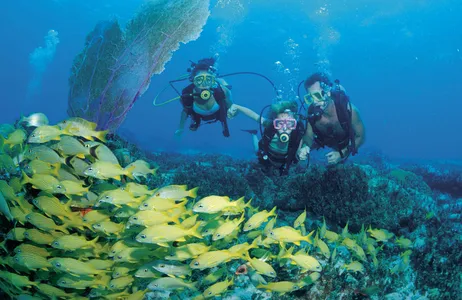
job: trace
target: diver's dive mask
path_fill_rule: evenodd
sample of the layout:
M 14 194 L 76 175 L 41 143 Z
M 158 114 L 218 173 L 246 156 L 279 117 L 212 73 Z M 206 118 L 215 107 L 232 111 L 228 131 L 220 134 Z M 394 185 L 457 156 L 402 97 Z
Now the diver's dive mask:
M 308 93 L 304 95 L 304 99 L 305 103 L 309 106 L 315 102 L 325 102 L 327 101 L 329 97 L 328 93 L 331 89 L 330 86 L 324 83 L 320 83 L 322 90 L 317 92 L 312 93 L 308 92 Z
M 193 78 L 193 82 L 196 87 L 203 88 L 211 88 L 216 86 L 216 83 L 215 76 L 208 74 L 199 74 Z
M 276 130 L 284 129 L 289 130 L 293 130 L 295 129 L 297 125 L 297 121 L 293 118 L 282 118 L 280 119 L 278 118 L 273 120 L 273 125 Z

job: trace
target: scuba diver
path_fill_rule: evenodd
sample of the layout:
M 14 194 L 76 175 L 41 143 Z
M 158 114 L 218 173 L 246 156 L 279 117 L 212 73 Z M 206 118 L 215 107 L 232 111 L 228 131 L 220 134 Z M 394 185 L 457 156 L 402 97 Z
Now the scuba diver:
M 328 164 L 335 164 L 343 162 L 351 155 L 356 155 L 358 148 L 365 142 L 365 128 L 360 116 L 358 109 L 350 102 L 345 90 L 338 80 L 332 83 L 326 74 L 322 73 L 314 73 L 307 78 L 304 82 L 304 86 L 307 92 L 303 99 L 308 106 L 307 128 L 303 138 L 304 147 L 301 147 L 298 153 L 299 159 L 308 159 L 309 153 L 309 149 L 313 150 L 325 147 L 326 146 L 335 150 L 326 154 Z
M 296 164 L 299 160 L 297 156 L 297 151 L 308 151 L 308 146 L 301 150 L 304 127 L 302 122 L 297 121 L 297 112 L 298 106 L 296 102 L 292 101 L 280 101 L 270 106 L 268 117 L 264 118 L 250 109 L 239 105 L 233 104 L 230 110 L 233 113 L 239 111 L 250 118 L 263 125 L 264 129 L 262 134 L 262 138 L 258 141 L 257 130 L 243 130 L 251 133 L 256 153 L 265 173 L 271 174 L 274 169 L 278 169 L 281 176 L 288 174 L 289 169 L 292 164 Z M 305 155 L 301 160 L 307 159 Z
M 217 71 L 214 66 L 215 62 L 215 58 L 204 58 L 195 63 L 193 62 L 189 70 L 189 79 L 192 83 L 183 89 L 181 93 L 180 100 L 183 107 L 181 114 L 179 127 L 174 134 L 179 136 L 183 133 L 186 119 L 191 116 L 192 122 L 189 128 L 192 131 L 196 131 L 203 120 L 209 123 L 220 121 L 222 125 L 223 135 L 229 137 L 229 132 L 227 118 L 231 118 L 235 115 L 228 110 L 232 104 L 232 96 L 229 85 L 222 78 L 218 78 Z

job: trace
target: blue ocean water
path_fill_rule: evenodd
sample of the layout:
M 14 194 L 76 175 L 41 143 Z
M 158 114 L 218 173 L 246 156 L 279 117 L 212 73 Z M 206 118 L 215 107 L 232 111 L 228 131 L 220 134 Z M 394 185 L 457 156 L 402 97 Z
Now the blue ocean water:
M 295 85 L 315 71 L 324 70 L 340 80 L 347 90 L 354 104 L 360 109 L 367 131 L 367 141 L 364 147 L 381 151 L 390 157 L 408 159 L 460 159 L 462 142 L 460 113 L 462 106 L 460 99 L 462 92 L 462 37 L 460 33 L 462 5 L 461 1 L 418 1 L 408 0 L 392 4 L 388 1 L 279 1 L 221 0 L 211 2 L 211 14 L 198 40 L 180 46 L 162 74 L 153 76 L 149 89 L 136 103 L 119 132 L 145 149 L 170 151 L 227 153 L 240 157 L 253 157 L 250 137 L 239 129 L 256 127 L 252 121 L 241 115 L 230 121 L 231 138 L 223 138 L 219 124 L 203 126 L 196 132 L 186 132 L 180 141 L 172 136 L 178 124 L 181 105 L 177 102 L 160 107 L 153 107 L 152 99 L 170 80 L 184 74 L 190 61 L 219 54 L 218 67 L 221 74 L 242 71 L 258 72 L 271 78 L 286 98 L 293 98 Z M 2 41 L 0 52 L 0 84 L 2 88 L 2 109 L 0 123 L 13 122 L 19 115 L 39 111 L 46 113 L 53 123 L 66 117 L 69 72 L 73 59 L 83 48 L 85 35 L 100 21 L 116 17 L 125 23 L 144 1 L 37 0 L 39 1 L 13 1 L 3 1 L 0 13 L 0 30 Z M 227 78 L 232 87 L 234 101 L 257 111 L 274 100 L 274 92 L 267 82 L 256 76 L 240 75 Z M 45 53 L 42 62 L 32 63 L 29 58 L 36 48 L 45 46 L 45 37 L 51 29 L 58 32 L 59 42 L 50 54 Z M 169 89 L 159 100 L 166 100 L 176 95 Z

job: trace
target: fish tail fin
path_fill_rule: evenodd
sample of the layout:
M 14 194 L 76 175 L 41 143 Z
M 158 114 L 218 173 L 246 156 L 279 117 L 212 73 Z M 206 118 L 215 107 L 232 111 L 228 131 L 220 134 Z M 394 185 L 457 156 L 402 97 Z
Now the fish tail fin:
M 198 230 L 201 224 L 201 222 L 197 222 L 189 231 L 189 234 L 198 238 L 203 238 L 201 234 L 200 234 Z
M 315 230 L 312 231 L 307 235 L 303 237 L 303 240 L 311 244 L 313 244 L 313 241 L 311 237 L 313 234 Z
M 61 177 L 59 176 L 59 172 L 61 167 L 61 163 L 59 162 L 55 163 L 50 165 L 54 168 L 53 169 L 51 173 L 53 175 L 57 178 Z
M 188 196 L 192 198 L 196 198 L 197 196 L 197 192 L 199 188 L 200 187 L 196 187 L 192 189 L 188 191 L 188 193 L 189 191 Z
M 172 222 L 178 225 L 182 223 L 181 222 L 179 219 L 180 217 L 180 213 L 179 215 L 172 216 L 171 219 Z
M 27 176 L 27 175 L 22 169 L 21 173 L 22 172 L 23 179 L 21 181 L 21 185 L 23 185 L 27 183 L 30 183 L 31 178 Z
M 276 216 L 277 215 L 276 212 L 277 206 L 274 206 L 272 210 L 269 212 L 268 217 L 272 216 Z
M 60 225 L 62 226 L 58 226 L 57 229 L 58 230 L 66 234 L 69 234 L 69 230 L 68 232 L 66 225 Z
M 134 165 L 133 165 L 123 170 L 125 171 L 124 174 L 125 175 L 131 179 L 133 180 L 135 179 L 133 173 L 131 173 L 135 170 L 136 166 Z
M 90 245 L 95 246 L 96 247 L 98 239 L 99 239 L 99 236 L 96 237 L 96 238 L 90 241 Z
M 109 130 L 103 130 L 105 131 L 100 131 L 96 132 L 95 137 L 99 139 L 100 140 L 105 143 L 107 142 L 106 135 L 108 134 Z

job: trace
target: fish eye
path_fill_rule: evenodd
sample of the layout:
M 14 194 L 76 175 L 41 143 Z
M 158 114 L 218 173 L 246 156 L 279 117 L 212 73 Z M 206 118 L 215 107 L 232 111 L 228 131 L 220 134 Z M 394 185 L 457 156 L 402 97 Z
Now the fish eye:
M 160 196 L 160 193 L 157 193 L 156 195 L 157 197 Z
M 212 294 L 211 290 L 209 293 L 208 291 L 208 295 L 211 295 Z
M 202 208 L 203 208 L 203 205 L 201 204 L 197 207 Z
M 61 264 L 58 262 L 56 262 L 55 266 L 59 268 L 60 266 L 61 268 Z
M 146 204 L 143 204 L 144 207 L 148 207 L 148 204 L 144 203 Z
M 17 254 L 18 253 L 21 253 L 21 248 L 20 250 L 19 248 L 15 250 Z
M 94 168 L 90 167 L 89 166 L 88 171 L 93 171 L 93 169 Z
M 117 256 L 118 259 L 122 259 L 124 257 L 120 256 Z
M 141 238 L 144 239 L 146 238 L 146 235 L 142 234 L 144 235 L 141 235 Z
M 165 265 L 161 265 L 158 267 L 163 268 L 165 267 Z
M 221 235 L 220 234 L 216 234 L 216 237 L 220 237 Z
M 101 224 L 97 223 L 97 224 L 92 225 L 95 227 L 101 227 Z
M 27 221 L 28 220 L 31 220 L 31 216 L 26 216 Z
M 133 220 L 138 220 L 138 218 L 137 217 L 133 217 Z
M 57 185 L 56 187 L 57 189 L 61 189 L 63 187 L 61 185 Z
M 52 245 L 57 246 L 59 246 L 59 242 L 56 241 L 52 243 Z
M 270 232 L 270 235 L 274 235 L 274 233 L 272 232 Z
M 66 282 L 67 281 L 63 280 L 61 282 L 62 285 L 66 284 Z
M 154 287 L 158 287 L 158 284 L 154 284 Z
M 14 257 L 15 262 L 16 261 L 19 261 L 19 258 L 18 257 Z
M 149 269 L 144 269 L 144 273 L 145 271 L 147 274 L 148 270 Z
M 273 273 L 271 270 L 270 275 L 274 275 L 274 271 Z
M 194 266 L 199 266 L 199 262 L 196 261 L 194 264 Z
M 114 288 L 114 284 L 112 284 L 111 283 L 110 288 Z
M 109 199 L 111 197 L 109 196 L 105 196 L 106 199 Z

